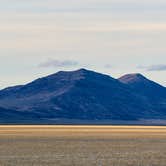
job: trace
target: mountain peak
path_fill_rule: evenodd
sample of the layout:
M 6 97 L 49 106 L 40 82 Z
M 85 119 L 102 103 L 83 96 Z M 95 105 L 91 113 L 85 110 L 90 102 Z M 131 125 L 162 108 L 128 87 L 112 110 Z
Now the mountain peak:
M 80 72 L 87 72 L 90 71 L 84 68 L 81 68 L 75 71 Z
M 67 71 L 60 71 L 52 75 L 59 74 L 81 74 L 90 72 L 94 72 L 93 71 L 88 70 L 84 68 L 81 68 L 77 70 Z
M 128 74 L 123 76 L 119 78 L 119 81 L 123 83 L 131 86 L 135 91 L 136 92 L 142 94 L 147 97 L 148 97 L 149 100 L 154 102 L 155 100 L 155 102 L 160 100 L 161 98 L 165 98 L 166 96 L 166 88 L 155 82 L 148 79 L 142 75 L 138 73 L 134 74 Z
M 119 78 L 118 80 L 123 83 L 129 83 L 140 82 L 144 82 L 149 80 L 141 74 L 139 73 L 133 73 L 131 74 L 127 74 Z
M 111 76 L 96 72 L 96 71 L 89 70 L 84 68 L 80 68 L 80 69 L 72 71 L 59 71 L 59 72 L 49 76 L 53 77 L 51 76 L 55 77 L 53 76 L 65 77 L 63 76 L 67 77 L 66 76 L 74 79 L 79 78 L 89 78 L 87 77 L 95 79 L 96 77 L 96 79 L 100 77 L 102 78 L 105 77 L 103 78 L 108 78 L 109 76 L 109 79 L 113 79 Z

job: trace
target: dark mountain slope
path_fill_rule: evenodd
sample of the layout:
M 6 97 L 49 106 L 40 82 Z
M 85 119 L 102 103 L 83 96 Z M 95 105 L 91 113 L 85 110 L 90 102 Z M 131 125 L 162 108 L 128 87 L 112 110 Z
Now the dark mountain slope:
M 36 121 L 37 123 L 38 119 L 38 115 L 34 114 L 35 113 L 22 112 L 14 110 L 7 109 L 0 107 L 0 123 L 17 123 L 15 122 L 19 123 L 23 122 L 24 124 L 24 122 L 33 123 Z
M 64 116 L 65 115 L 70 115 L 70 118 L 91 119 L 119 119 L 123 120 L 132 119 L 137 119 L 141 115 L 141 111 L 145 111 L 144 104 L 139 104 L 145 102 L 143 98 L 138 95 L 133 94 L 126 86 L 122 84 L 118 81 L 108 76 L 92 72 L 86 71 L 84 74 L 84 79 L 77 81 L 75 85 L 68 91 L 69 92 L 57 97 L 51 99 L 59 108 L 63 108 L 65 112 Z
M 140 75 L 128 75 L 123 77 L 118 80 L 106 75 L 83 69 L 68 72 L 62 71 L 36 80 L 28 84 L 4 89 L 0 91 L 0 99 L 1 115 L 0 122 L 4 122 L 9 113 L 11 118 L 11 121 L 16 123 L 22 119 L 27 121 L 27 123 L 48 123 L 53 123 L 57 119 L 63 123 L 63 119 L 68 119 L 71 123 L 76 119 L 85 121 L 87 120 L 92 121 L 96 120 L 100 121 L 107 120 L 124 120 L 126 121 L 131 120 L 138 121 L 141 119 L 166 119 L 165 102 L 165 88 L 151 81 Z M 151 93 L 156 94 L 161 87 L 161 95 L 157 99 L 153 98 Z
M 149 116 L 149 112 L 153 112 L 151 105 L 146 103 L 146 99 L 138 94 L 134 94 L 128 87 L 112 77 L 83 69 L 78 70 L 70 72 L 59 72 L 50 76 L 38 79 L 26 85 L 18 87 L 0 91 L 0 106 L 9 109 L 16 110 L 22 112 L 31 112 L 37 114 L 41 118 L 58 118 L 81 119 L 86 119 L 90 120 L 99 119 L 104 119 L 135 120 L 141 118 L 143 113 L 146 118 Z
M 140 74 L 130 74 L 123 76 L 118 80 L 125 84 L 130 86 L 133 90 L 133 92 L 141 94 L 143 96 L 145 96 L 149 103 L 153 106 L 153 110 L 157 111 L 156 112 L 156 116 L 157 118 L 157 114 L 165 114 L 166 110 L 166 88 L 148 79 Z
M 163 98 L 166 98 L 166 88 L 148 79 L 142 75 L 140 74 L 128 74 L 126 75 L 125 75 L 119 78 L 119 82 L 120 80 L 121 82 L 131 86 L 133 88 L 138 92 L 141 93 L 146 96 L 152 99 L 159 100 Z

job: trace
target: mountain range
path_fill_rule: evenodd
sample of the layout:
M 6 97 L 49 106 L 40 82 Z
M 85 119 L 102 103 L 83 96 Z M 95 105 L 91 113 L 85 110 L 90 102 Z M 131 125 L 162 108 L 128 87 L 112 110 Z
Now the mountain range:
M 75 71 L 61 71 L 51 75 L 33 81 L 25 85 L 10 87 L 0 90 L 0 123 L 5 124 L 13 123 L 14 124 L 145 124 L 149 125 L 154 124 L 159 124 L 166 125 L 166 88 L 148 79 L 140 74 L 128 74 L 123 76 L 118 79 L 112 78 L 111 76 L 84 69 L 80 69 Z

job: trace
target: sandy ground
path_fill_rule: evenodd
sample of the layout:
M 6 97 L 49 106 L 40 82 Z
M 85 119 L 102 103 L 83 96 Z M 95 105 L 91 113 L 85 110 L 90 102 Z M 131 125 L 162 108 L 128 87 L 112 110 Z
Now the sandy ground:
M 166 166 L 166 127 L 154 126 L 47 126 L 49 125 L 41 126 L 25 126 L 8 125 L 4 126 L 0 126 L 0 166 L 71 166 Z

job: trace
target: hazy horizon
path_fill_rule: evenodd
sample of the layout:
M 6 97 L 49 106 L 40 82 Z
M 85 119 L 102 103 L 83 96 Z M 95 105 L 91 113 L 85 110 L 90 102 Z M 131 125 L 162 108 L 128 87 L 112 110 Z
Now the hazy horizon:
M 166 1 L 162 0 L 155 1 L 153 0 L 111 0 L 113 1 L 105 0 L 73 0 L 69 1 L 65 0 L 60 1 L 54 0 L 31 0 L 27 1 L 23 0 L 9 0 L 1 3 L 0 10 L 1 15 L 0 18 L 1 23 L 0 30 L 1 39 L 0 40 L 0 61 L 1 69 L 0 74 L 1 76 L 0 89 L 10 86 L 27 83 L 39 77 L 45 76 L 56 72 L 60 70 L 75 70 L 81 68 L 85 68 L 108 74 L 116 78 L 128 73 L 141 73 L 152 80 L 166 86 L 166 78 L 162 76 L 166 75 L 166 55 L 165 57 L 166 49 L 165 45 L 166 37 Z

